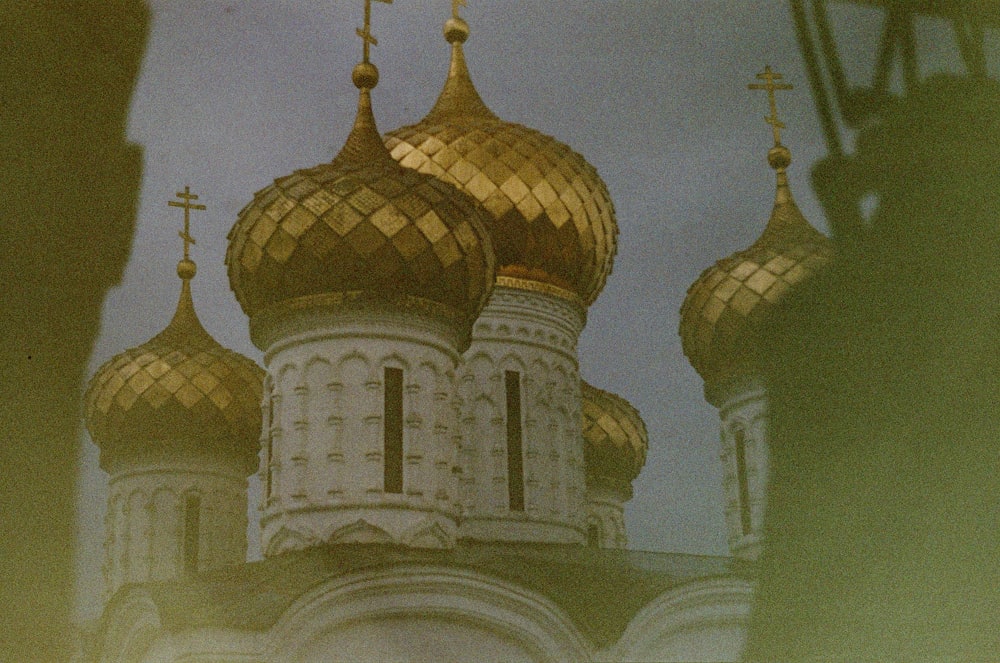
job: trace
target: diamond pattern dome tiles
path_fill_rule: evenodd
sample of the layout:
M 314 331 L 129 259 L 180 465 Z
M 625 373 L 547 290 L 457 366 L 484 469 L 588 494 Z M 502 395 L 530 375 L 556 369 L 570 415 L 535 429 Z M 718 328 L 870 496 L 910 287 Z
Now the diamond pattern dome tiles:
M 619 396 L 606 392 L 581 381 L 582 401 L 581 410 L 587 478 L 608 481 L 631 495 L 631 483 L 638 475 L 645 462 L 648 445 L 648 434 L 644 423 L 636 409 Z
M 85 397 L 85 421 L 92 438 L 102 448 L 102 456 L 151 443 L 172 444 L 179 442 L 212 445 L 244 455 L 249 466 L 255 467 L 261 429 L 261 404 L 263 372 L 252 360 L 222 347 L 203 328 L 194 313 L 188 284 L 185 280 L 177 312 L 168 327 L 146 343 L 117 355 L 102 366 L 90 381 Z
M 334 161 L 282 177 L 258 193 L 241 212 L 231 234 L 226 258 L 231 286 L 244 311 L 251 317 L 272 305 L 314 295 L 342 294 L 391 301 L 412 297 L 440 304 L 469 326 L 486 302 L 495 280 L 493 252 L 480 206 L 468 196 L 436 179 L 399 166 L 386 152 L 370 120 L 370 126 L 357 124 L 340 155 Z
M 748 248 L 720 261 L 702 273 L 689 289 L 681 310 L 680 334 L 684 353 L 707 385 L 714 385 L 753 369 L 757 340 L 771 310 L 789 290 L 823 268 L 833 256 L 833 250 L 830 241 L 806 221 L 792 199 L 781 173 L 777 199 L 767 229 L 758 240 Z
M 403 165 L 458 187 L 481 203 L 488 213 L 488 225 L 496 253 L 498 274 L 547 282 L 578 294 L 588 305 L 598 296 L 611 270 L 618 232 L 613 205 L 605 185 L 593 167 L 569 147 L 531 128 L 499 120 L 484 106 L 469 77 L 459 43 L 453 43 L 452 65 L 446 85 L 433 109 L 422 122 L 387 133 L 384 141 L 393 158 Z

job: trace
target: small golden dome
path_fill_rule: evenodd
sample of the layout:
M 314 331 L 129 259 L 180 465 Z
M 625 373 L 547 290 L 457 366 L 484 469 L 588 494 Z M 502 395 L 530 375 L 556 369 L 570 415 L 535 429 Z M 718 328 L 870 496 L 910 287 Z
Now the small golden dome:
M 680 334 L 684 353 L 706 384 L 706 389 L 754 369 L 756 344 L 769 313 L 787 291 L 821 269 L 832 258 L 833 249 L 829 240 L 806 221 L 791 196 L 783 166 L 778 165 L 776 202 L 764 233 L 748 248 L 718 262 L 703 272 L 689 289 L 681 310 Z M 785 152 L 768 156 L 772 164 L 788 164 L 787 150 L 782 147 Z
M 589 305 L 602 290 L 612 267 L 618 232 L 613 205 L 604 182 L 585 159 L 562 143 L 533 129 L 498 119 L 483 102 L 472 84 L 461 47 L 468 35 L 468 25 L 455 16 L 446 23 L 445 35 L 452 47 L 451 65 L 446 82 L 434 107 L 421 122 L 389 132 L 384 140 L 393 158 L 405 166 L 434 176 L 475 197 L 489 213 L 488 226 L 496 253 L 498 275 L 544 282 L 574 293 Z
M 638 411 L 622 398 L 599 389 L 581 380 L 582 400 L 582 431 L 584 440 L 585 464 L 588 483 L 603 482 L 631 497 L 631 483 L 638 475 L 645 462 L 648 446 L 648 434 L 644 423 Z
M 248 473 L 256 470 L 261 430 L 262 369 L 250 359 L 223 347 L 211 337 L 198 320 L 192 302 L 189 280 L 194 274 L 194 263 L 183 259 L 177 267 L 183 281 L 176 312 L 166 328 L 146 343 L 117 355 L 102 366 L 90 380 L 85 396 L 85 422 L 93 440 L 101 449 L 102 467 L 109 457 L 146 450 L 158 445 L 173 448 L 182 445 L 201 450 L 207 447 L 237 456 L 244 462 Z
M 333 161 L 279 179 L 258 193 L 241 212 L 230 234 L 226 260 L 231 287 L 246 314 L 250 317 L 285 306 L 339 305 L 361 301 L 393 308 L 417 300 L 423 310 L 431 310 L 456 323 L 465 338 L 488 297 L 495 281 L 494 254 L 480 206 L 471 198 L 439 180 L 400 166 L 390 157 L 376 129 L 370 101 L 370 86 L 378 79 L 373 65 L 365 63 L 354 69 L 354 81 L 361 89 L 357 120 L 341 152 Z

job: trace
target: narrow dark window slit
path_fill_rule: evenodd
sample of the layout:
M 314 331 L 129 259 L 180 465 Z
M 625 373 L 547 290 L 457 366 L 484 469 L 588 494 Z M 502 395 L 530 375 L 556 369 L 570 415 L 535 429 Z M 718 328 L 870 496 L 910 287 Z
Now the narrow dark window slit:
M 509 504 L 510 511 L 524 511 L 524 489 L 522 435 L 521 404 L 520 373 L 513 371 L 505 371 L 506 398 L 507 452 Z
M 403 493 L 403 371 L 398 368 L 392 368 L 386 367 L 384 376 L 384 492 L 389 493 Z

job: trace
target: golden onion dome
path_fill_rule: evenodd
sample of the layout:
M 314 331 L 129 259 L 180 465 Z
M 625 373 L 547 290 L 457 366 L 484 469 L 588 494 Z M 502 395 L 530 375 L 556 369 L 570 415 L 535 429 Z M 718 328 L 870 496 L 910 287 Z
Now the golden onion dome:
M 790 289 L 808 278 L 829 262 L 833 254 L 832 242 L 808 223 L 798 208 L 791 194 L 785 170 L 791 160 L 789 151 L 779 143 L 768 153 L 769 163 L 777 172 L 777 188 L 774 206 L 765 231 L 750 247 L 719 261 L 702 273 L 689 289 L 681 310 L 680 335 L 684 353 L 706 384 L 706 392 L 732 378 L 750 373 L 755 369 L 756 343 L 772 309 Z
M 582 401 L 581 411 L 586 473 L 588 484 L 602 483 L 631 496 L 631 483 L 638 475 L 645 462 L 648 446 L 648 434 L 644 423 L 638 411 L 622 398 L 581 381 Z
M 589 305 L 599 295 L 612 268 L 618 231 L 613 204 L 605 185 L 593 167 L 583 157 L 555 139 L 525 126 L 500 120 L 485 106 L 470 78 L 461 46 L 469 35 L 468 25 L 455 15 L 445 24 L 445 36 L 452 49 L 450 69 L 443 89 L 430 113 L 419 123 L 389 132 L 384 140 L 393 158 L 404 166 L 439 178 L 476 198 L 488 212 L 488 225 L 496 252 L 498 276 L 503 284 L 516 286 L 519 280 L 542 282 L 573 293 Z
M 220 452 L 233 455 L 244 464 L 248 474 L 256 469 L 261 427 L 262 369 L 250 359 L 223 347 L 203 328 L 195 312 L 189 283 L 195 272 L 195 264 L 186 258 L 178 264 L 178 274 L 182 280 L 180 298 L 173 318 L 164 330 L 142 345 L 119 354 L 104 364 L 90 380 L 84 399 L 85 422 L 92 439 L 101 449 L 102 467 L 110 458 L 166 449 Z
M 489 296 L 495 279 L 494 254 L 480 206 L 468 196 L 437 179 L 400 166 L 389 155 L 377 131 L 371 107 L 370 91 L 378 81 L 378 69 L 366 61 L 354 68 L 353 79 L 360 92 L 357 118 L 347 141 L 334 161 L 282 177 L 258 193 L 240 213 L 230 235 L 226 259 L 231 287 L 253 326 L 256 316 L 292 308 L 365 305 L 423 310 L 435 313 L 455 323 L 460 339 L 464 339 Z

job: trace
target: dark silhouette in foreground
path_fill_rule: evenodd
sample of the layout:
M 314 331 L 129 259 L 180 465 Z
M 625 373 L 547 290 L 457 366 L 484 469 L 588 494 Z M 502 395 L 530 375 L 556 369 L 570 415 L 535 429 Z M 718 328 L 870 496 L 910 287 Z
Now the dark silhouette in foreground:
M 3 511 L 0 544 L 0 661 L 59 661 L 68 659 L 73 646 L 70 623 L 73 601 L 76 497 L 82 386 L 106 291 L 119 280 L 130 250 L 142 163 L 140 149 L 125 140 L 126 118 L 145 43 L 148 16 L 144 2 L 133 0 L 2 4 L 0 24 L 4 26 L 0 106 L 0 179 L 3 188 L 0 269 L 2 296 L 0 383 L 0 505 Z
M 753 661 L 828 660 L 992 660 L 1000 648 L 1000 385 L 1000 86 L 986 79 L 935 77 L 884 113 L 882 122 L 860 135 L 855 157 L 823 161 L 814 170 L 814 182 L 838 241 L 838 254 L 831 267 L 788 298 L 773 319 L 763 345 L 771 399 L 771 467 L 764 554 L 746 658 Z M 867 223 L 860 217 L 859 202 L 871 194 L 878 204 Z

